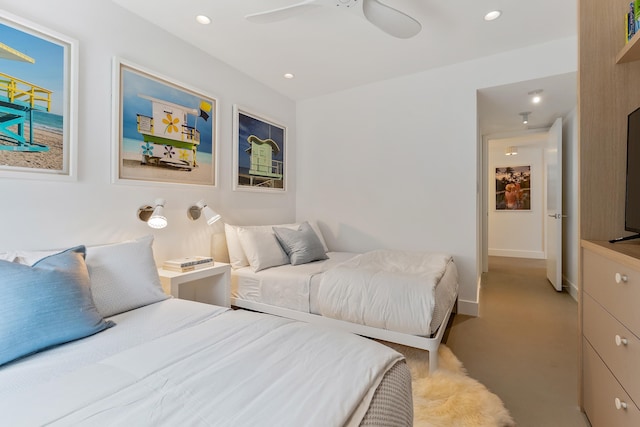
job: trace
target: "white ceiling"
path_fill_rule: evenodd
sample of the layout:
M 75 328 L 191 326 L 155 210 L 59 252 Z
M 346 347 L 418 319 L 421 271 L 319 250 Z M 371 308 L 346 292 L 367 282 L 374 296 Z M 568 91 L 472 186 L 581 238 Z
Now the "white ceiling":
M 340 0 L 319 0 L 324 5 L 306 11 L 294 17 L 274 23 L 258 24 L 247 21 L 245 15 L 295 4 L 298 0 L 112 0 L 117 4 L 150 21 L 290 98 L 296 100 L 310 98 L 356 86 L 558 39 L 576 36 L 577 5 L 573 0 L 380 0 L 386 4 L 411 16 L 422 24 L 422 31 L 411 39 L 398 39 L 388 35 L 364 19 L 361 3 L 349 8 L 330 5 Z M 495 21 L 484 22 L 483 14 L 496 9 L 503 11 L 502 17 Z M 200 13 L 212 18 L 211 25 L 196 24 L 195 18 Z M 497 93 L 490 96 L 492 106 L 499 101 Z M 283 78 L 284 73 L 294 73 L 295 79 Z M 575 87 L 572 100 L 575 106 Z
M 478 90 L 478 117 L 480 130 L 483 135 L 491 135 L 543 128 L 549 128 L 558 117 L 563 117 L 577 106 L 577 77 L 575 72 L 490 88 Z M 532 103 L 533 92 L 539 92 L 543 100 L 537 104 Z M 522 123 L 523 119 L 520 113 L 528 112 L 528 124 Z

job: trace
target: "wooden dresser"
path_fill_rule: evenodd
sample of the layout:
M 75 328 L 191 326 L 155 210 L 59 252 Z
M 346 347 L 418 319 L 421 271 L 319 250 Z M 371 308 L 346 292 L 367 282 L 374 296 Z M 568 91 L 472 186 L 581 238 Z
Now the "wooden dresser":
M 583 407 L 593 427 L 640 426 L 640 242 L 610 244 L 606 242 L 582 240 L 582 279 L 583 287 L 581 295 L 582 367 L 582 383 Z

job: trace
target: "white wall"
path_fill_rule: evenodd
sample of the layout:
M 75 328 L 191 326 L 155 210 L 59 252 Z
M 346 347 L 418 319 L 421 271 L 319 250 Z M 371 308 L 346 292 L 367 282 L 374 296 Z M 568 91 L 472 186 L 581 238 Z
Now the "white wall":
M 165 229 L 153 232 L 157 260 L 209 251 L 212 229 L 186 218 L 186 207 L 202 197 L 228 221 L 237 224 L 287 222 L 296 219 L 318 219 L 331 247 L 343 250 L 364 250 L 377 247 L 444 250 L 454 254 L 460 272 L 462 309 L 472 313 L 477 300 L 478 147 L 476 89 L 576 71 L 577 66 L 575 37 L 369 85 L 298 103 L 298 105 L 226 65 L 113 4 L 110 0 L 32 0 L 23 2 L 0 0 L 2 9 L 80 41 L 79 93 L 78 180 L 74 183 L 0 178 L 0 249 L 60 247 L 82 243 L 89 244 L 116 241 L 152 232 L 134 216 L 138 207 L 160 196 L 167 200 L 166 212 L 171 224 Z M 110 175 L 111 123 L 111 63 L 115 55 L 216 96 L 219 103 L 219 178 L 217 187 L 112 184 Z M 232 191 L 232 105 L 236 103 L 264 114 L 288 126 L 288 191 L 283 194 L 262 194 Z M 175 57 L 167 56 L 166 52 L 180 52 Z
M 544 176 L 545 172 L 544 163 L 544 149 L 547 133 L 543 132 L 514 138 L 488 139 L 488 206 L 488 254 L 492 256 L 500 256 L 545 259 L 544 227 L 545 201 Z M 496 210 L 496 193 L 495 178 L 496 168 L 523 166 L 531 166 L 531 189 L 530 194 L 531 210 Z M 514 156 L 505 156 L 505 150 L 506 146 L 515 146 L 518 150 L 518 154 Z
M 0 178 L 0 249 L 22 248 L 27 249 L 62 247 L 72 245 L 111 242 L 152 233 L 151 229 L 135 216 L 138 206 L 151 203 L 157 196 L 165 198 L 169 227 L 152 232 L 156 238 L 154 246 L 157 260 L 188 255 L 210 254 L 210 234 L 222 226 L 208 228 L 202 220 L 195 222 L 186 219 L 186 208 L 198 199 L 204 199 L 230 223 L 275 223 L 292 221 L 295 216 L 295 161 L 289 161 L 288 178 L 289 191 L 285 194 L 262 194 L 232 191 L 232 106 L 236 103 L 289 126 L 288 153 L 290 159 L 295 159 L 296 151 L 295 137 L 296 125 L 295 104 L 290 100 L 119 7 L 108 0 L 32 0 L 26 1 L 0 0 L 0 7 L 8 12 L 79 41 L 79 81 L 78 182 L 59 182 Z M 112 59 L 115 55 L 218 98 L 219 113 L 219 172 L 217 187 L 156 185 L 140 183 L 136 185 L 112 184 L 110 179 Z
M 477 129 L 476 89 L 577 71 L 577 43 L 575 37 L 360 87 L 297 103 L 298 143 L 296 217 L 318 219 L 331 249 L 363 251 L 379 247 L 446 251 L 454 255 L 460 274 L 460 313 L 476 314 L 479 276 L 478 251 L 479 185 L 480 175 L 478 151 L 481 144 Z

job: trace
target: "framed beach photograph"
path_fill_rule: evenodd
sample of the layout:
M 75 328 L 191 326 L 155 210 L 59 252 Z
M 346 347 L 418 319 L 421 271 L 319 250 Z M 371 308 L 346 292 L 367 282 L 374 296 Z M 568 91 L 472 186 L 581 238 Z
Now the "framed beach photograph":
M 262 115 L 251 112 L 237 105 L 234 105 L 234 166 L 233 189 L 244 191 L 286 192 L 286 140 L 287 128 Z
M 114 182 L 140 181 L 160 183 L 201 185 L 215 186 L 217 171 L 217 99 L 198 90 L 164 77 L 121 59 L 114 58 L 114 129 L 113 172 Z
M 47 179 L 76 179 L 77 145 L 77 92 L 78 70 L 78 41 L 0 10 L 0 56 L 2 63 L 0 70 L 0 177 Z
M 496 210 L 515 211 L 527 211 L 531 210 L 530 197 L 531 169 L 530 165 L 524 166 L 516 166 L 500 167 L 496 168 L 495 180 L 496 184 Z

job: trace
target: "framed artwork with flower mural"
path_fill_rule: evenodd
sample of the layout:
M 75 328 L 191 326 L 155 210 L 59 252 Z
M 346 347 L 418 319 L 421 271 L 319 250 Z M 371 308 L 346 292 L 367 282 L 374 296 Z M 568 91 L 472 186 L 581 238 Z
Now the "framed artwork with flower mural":
M 237 105 L 234 105 L 234 179 L 233 190 L 239 190 L 269 192 L 286 192 L 286 138 L 287 128 L 264 116 L 249 111 Z
M 531 165 L 517 166 L 500 167 L 496 168 L 495 180 L 496 184 L 496 210 L 515 211 L 527 211 L 531 210 L 531 196 L 530 192 L 531 188 Z
M 151 72 L 121 59 L 115 57 L 114 66 L 113 115 L 114 119 L 113 182 L 138 181 L 178 184 L 216 185 L 217 167 L 217 110 L 216 99 L 198 90 Z
M 0 72 L 0 176 L 20 179 L 27 178 L 51 180 L 75 180 L 77 176 L 77 93 L 78 69 L 78 41 L 0 10 L 0 57 L 2 61 Z

